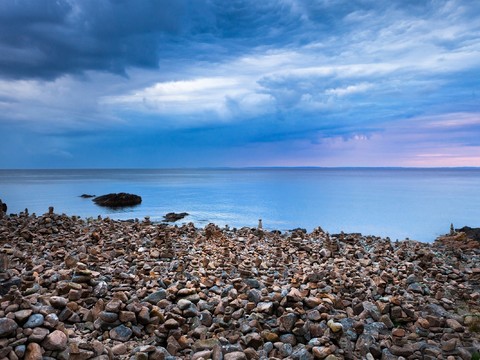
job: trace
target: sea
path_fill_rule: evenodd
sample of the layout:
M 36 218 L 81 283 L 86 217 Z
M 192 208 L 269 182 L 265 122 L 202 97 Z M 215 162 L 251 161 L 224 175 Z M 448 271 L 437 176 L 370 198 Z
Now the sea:
M 100 216 L 123 220 L 148 218 L 152 221 L 161 221 L 167 212 L 186 212 L 190 214 L 177 224 L 192 222 L 199 228 L 213 222 L 222 227 L 256 227 L 260 218 L 265 229 L 286 231 L 301 227 L 311 232 L 316 226 L 331 233 L 345 232 L 388 237 L 392 240 L 408 239 L 429 242 L 448 231 L 452 222 L 456 228 L 465 226 L 480 227 L 480 168 L 270 168 L 216 169 L 153 169 L 35 170 L 0 170 L 0 199 L 8 205 L 8 213 L 19 213 L 27 208 L 30 213 L 43 214 L 53 205 L 55 212 L 87 218 Z M 125 192 L 140 195 L 143 199 L 141 205 L 119 209 L 111 209 L 98 206 L 90 199 L 81 198 L 81 194 L 102 195 L 114 192 Z

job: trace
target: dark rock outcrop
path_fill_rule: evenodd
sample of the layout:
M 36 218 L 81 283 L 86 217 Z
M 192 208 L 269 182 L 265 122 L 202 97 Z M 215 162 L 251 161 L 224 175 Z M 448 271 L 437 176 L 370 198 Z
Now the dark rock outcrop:
M 94 195 L 87 194 L 83 194 L 79 196 L 82 198 L 93 198 L 96 196 Z
M 480 241 L 480 228 L 473 228 L 466 226 L 463 227 L 459 229 L 455 229 L 457 233 L 458 232 L 462 232 L 465 233 L 467 238 L 473 240 Z
M 2 202 L 1 198 L 0 201 L 0 212 L 6 213 L 7 211 L 7 204 Z
M 186 213 L 187 212 L 178 213 L 170 212 L 172 213 L 166 213 L 168 214 L 164 215 L 164 221 L 169 222 L 175 222 L 182 219 L 190 214 Z
M 125 193 L 112 193 L 104 195 L 94 198 L 93 200 L 97 205 L 102 206 L 114 208 L 132 206 L 140 204 L 142 202 L 142 198 L 138 195 Z

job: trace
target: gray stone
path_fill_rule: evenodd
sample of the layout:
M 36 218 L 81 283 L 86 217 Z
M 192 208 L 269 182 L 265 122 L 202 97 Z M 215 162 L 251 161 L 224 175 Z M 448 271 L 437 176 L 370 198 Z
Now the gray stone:
M 38 327 L 43 325 L 44 321 L 44 316 L 41 314 L 34 314 L 30 316 L 27 321 L 23 326 L 23 328 L 33 328 Z
M 159 289 L 159 290 L 147 296 L 144 300 L 145 301 L 155 305 L 160 301 L 164 299 L 166 299 L 167 293 L 166 295 L 166 290 L 162 289 Z
M 290 355 L 293 360 L 311 360 L 313 359 L 313 355 L 310 353 L 308 351 L 302 343 L 294 348 L 292 354 Z
M 93 290 L 93 296 L 98 297 L 104 297 L 108 292 L 108 286 L 106 282 L 104 281 L 100 281 L 95 287 Z
M 229 353 L 224 355 L 224 360 L 247 360 L 247 358 L 244 352 L 237 351 L 235 352 Z
M 20 310 L 15 312 L 14 314 L 17 321 L 22 322 L 29 318 L 31 315 L 32 314 L 32 310 L 30 309 L 26 309 L 28 310 Z
M 122 324 L 118 326 L 111 330 L 110 330 L 109 334 L 111 339 L 121 341 L 128 341 L 132 335 L 133 333 L 131 329 Z
M 29 337 L 29 341 L 31 342 L 35 342 L 39 343 L 44 340 L 47 335 L 49 334 L 49 330 L 45 328 L 41 327 L 36 327 L 38 328 L 34 328 L 32 333 Z
M 0 338 L 9 336 L 16 332 L 16 330 L 18 327 L 17 323 L 13 320 L 8 318 L 0 318 Z
M 19 345 L 15 347 L 14 351 L 16 355 L 20 358 L 23 358 L 25 355 L 26 349 L 26 345 Z
M 248 300 L 257 304 L 261 301 L 262 297 L 261 292 L 257 289 L 253 288 L 253 289 L 248 290 L 247 295 Z

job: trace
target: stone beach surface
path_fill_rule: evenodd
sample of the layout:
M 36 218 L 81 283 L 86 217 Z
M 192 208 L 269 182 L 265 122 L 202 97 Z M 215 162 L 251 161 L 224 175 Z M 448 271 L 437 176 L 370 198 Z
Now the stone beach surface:
M 309 234 L 299 230 L 283 233 L 255 228 L 221 229 L 212 224 L 200 229 L 191 224 L 176 226 L 151 223 L 147 218 L 142 221 L 116 221 L 108 218 L 88 219 L 56 214 L 52 209 L 41 217 L 24 213 L 0 216 L 0 359 L 215 359 L 219 360 L 264 359 L 473 359 L 480 350 L 480 254 L 478 242 L 456 233 L 429 244 L 412 241 L 393 242 L 378 237 L 347 234 L 330 235 L 318 228 Z

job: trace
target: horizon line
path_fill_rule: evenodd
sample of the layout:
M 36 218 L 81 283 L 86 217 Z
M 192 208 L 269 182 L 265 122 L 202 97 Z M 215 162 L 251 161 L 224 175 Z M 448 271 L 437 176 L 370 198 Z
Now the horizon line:
M 149 168 L 143 167 L 103 167 L 105 168 L 99 167 L 89 168 L 85 167 L 71 168 L 0 168 L 0 171 L 45 171 L 86 170 L 90 171 L 99 170 L 243 170 L 292 169 L 371 169 L 417 169 L 421 170 L 436 169 L 480 169 L 480 166 L 436 166 L 432 167 L 410 166 L 205 166 L 197 167 L 191 166 L 193 167 L 153 167 Z

